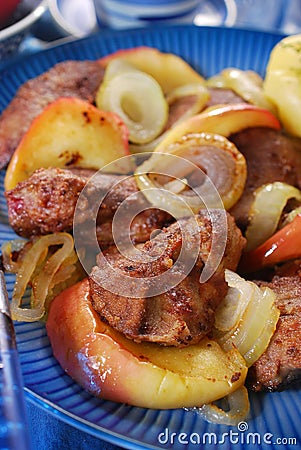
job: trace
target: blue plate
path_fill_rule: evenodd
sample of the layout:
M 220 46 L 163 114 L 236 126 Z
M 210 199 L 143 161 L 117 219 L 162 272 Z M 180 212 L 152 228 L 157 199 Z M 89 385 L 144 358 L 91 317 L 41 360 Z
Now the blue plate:
M 79 387 L 61 368 L 53 357 L 43 323 L 16 323 L 18 346 L 27 397 L 36 404 L 70 424 L 93 435 L 129 449 L 156 448 L 190 449 L 201 448 L 244 449 L 253 444 L 254 448 L 281 449 L 296 449 L 301 443 L 300 421 L 301 417 L 301 395 L 300 384 L 284 392 L 268 394 L 250 394 L 251 408 L 250 417 L 238 427 L 230 427 L 210 424 L 202 420 L 196 413 L 183 410 L 147 410 L 93 398 Z M 189 26 L 114 32 L 107 31 L 97 35 L 50 49 L 22 60 L 1 74 L 0 93 L 0 109 L 4 108 L 24 81 L 41 73 L 57 62 L 68 59 L 95 59 L 121 48 L 127 48 L 143 45 L 153 46 L 165 51 L 170 51 L 182 56 L 205 76 L 209 76 L 228 66 L 233 66 L 245 69 L 253 69 L 264 75 L 266 64 L 272 47 L 281 39 L 282 35 L 226 28 L 201 28 Z M 15 236 L 9 227 L 6 214 L 6 207 L 3 195 L 3 172 L 1 176 L 0 219 L 0 237 L 1 243 Z M 7 280 L 10 294 L 13 286 L 13 277 L 8 275 Z

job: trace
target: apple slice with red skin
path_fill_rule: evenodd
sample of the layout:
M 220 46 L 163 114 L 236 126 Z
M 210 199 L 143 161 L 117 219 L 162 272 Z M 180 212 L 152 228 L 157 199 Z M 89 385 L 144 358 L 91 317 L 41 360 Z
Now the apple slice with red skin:
M 101 111 L 86 101 L 71 97 L 61 97 L 46 107 L 43 111 L 33 122 L 14 153 L 8 166 L 5 178 L 5 190 L 12 189 L 19 182 L 29 177 L 37 168 L 60 167 L 58 168 L 77 167 L 99 169 L 115 160 L 128 154 L 128 132 L 127 128 L 116 114 L 105 111 Z
M 84 388 L 96 396 L 118 402 L 127 403 L 135 406 L 160 409 L 198 406 L 222 397 L 235 390 L 244 383 L 247 371 L 244 360 L 235 348 L 227 353 L 215 342 L 206 338 L 198 344 L 183 348 L 161 347 L 155 344 L 133 342 L 102 322 L 92 307 L 88 279 L 85 279 L 64 291 L 55 298 L 51 304 L 46 326 L 54 355 L 66 372 Z
M 159 143 L 155 151 L 165 152 L 169 146 L 187 134 L 205 132 L 218 134 L 227 137 L 244 129 L 256 127 L 266 127 L 281 130 L 281 125 L 279 121 L 270 111 L 254 105 L 242 104 L 237 104 L 221 105 L 204 111 L 181 122 L 167 133 L 165 138 Z M 172 146 L 168 151 L 172 152 Z
M 175 54 L 162 52 L 155 48 L 144 46 L 129 49 L 119 50 L 100 59 L 99 62 L 105 67 L 114 59 L 121 58 L 138 69 L 152 76 L 160 85 L 164 93 L 168 94 L 176 88 L 182 85 L 198 83 L 205 84 L 205 79 L 197 72 L 183 59 Z

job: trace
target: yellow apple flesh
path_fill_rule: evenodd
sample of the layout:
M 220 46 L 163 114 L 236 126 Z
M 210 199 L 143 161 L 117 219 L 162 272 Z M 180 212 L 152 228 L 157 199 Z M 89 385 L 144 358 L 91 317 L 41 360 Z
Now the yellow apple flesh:
M 114 59 L 118 58 L 122 58 L 127 62 L 131 64 L 141 71 L 145 72 L 153 77 L 160 85 L 165 94 L 169 93 L 179 86 L 187 84 L 200 83 L 205 84 L 205 79 L 190 66 L 190 65 L 177 55 L 169 53 L 164 53 L 154 48 L 144 46 L 131 49 L 120 50 L 105 57 L 99 60 L 101 64 L 105 67 Z
M 33 122 L 14 153 L 7 169 L 5 180 L 5 189 L 9 190 L 15 187 L 17 183 L 29 177 L 36 169 L 41 168 L 57 167 L 62 168 L 78 166 L 78 167 L 99 169 L 117 159 L 128 154 L 128 130 L 118 116 L 113 113 L 101 111 L 89 103 L 79 99 L 70 97 L 59 99 L 49 105 Z
M 91 306 L 89 281 L 85 279 L 58 295 L 52 302 L 46 326 L 54 355 L 68 374 L 93 395 L 110 400 L 142 407 L 163 409 L 198 406 L 222 397 L 235 390 L 243 384 L 247 373 L 245 362 L 235 348 L 226 354 L 217 343 L 206 338 L 198 344 L 183 348 L 160 347 L 155 344 L 141 344 L 133 342 L 102 322 Z

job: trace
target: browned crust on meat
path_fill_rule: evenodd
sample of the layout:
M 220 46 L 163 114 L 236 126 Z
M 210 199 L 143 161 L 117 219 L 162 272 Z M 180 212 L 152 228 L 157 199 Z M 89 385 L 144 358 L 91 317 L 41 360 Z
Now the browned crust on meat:
M 242 131 L 234 135 L 230 138 L 245 157 L 247 164 L 247 178 L 245 188 L 243 194 L 239 200 L 230 211 L 235 218 L 239 226 L 244 230 L 248 222 L 249 212 L 253 199 L 254 191 L 263 184 L 279 181 L 287 183 L 301 188 L 301 140 L 297 138 L 287 136 L 276 130 L 265 128 L 250 128 Z
M 276 294 L 276 304 L 280 311 L 280 316 L 276 330 L 271 340 L 267 349 L 250 370 L 249 379 L 252 388 L 257 391 L 262 390 L 274 391 L 283 389 L 292 382 L 301 379 L 301 275 L 301 264 L 299 260 L 298 262 L 286 264 L 273 279 L 270 283 L 259 282 L 259 284 L 269 286 Z
M 169 114 L 167 122 L 165 126 L 165 130 L 167 130 L 173 126 L 180 118 L 183 115 L 196 103 L 197 97 L 196 95 L 188 95 L 181 97 L 177 98 L 169 107 Z M 218 88 L 213 88 L 209 88 L 209 99 L 205 107 L 215 106 L 221 104 L 228 104 L 247 103 L 238 95 L 234 91 L 230 89 Z
M 27 179 L 17 184 L 15 188 L 5 193 L 8 209 L 8 217 L 11 226 L 19 236 L 28 237 L 63 231 L 72 232 L 74 214 L 78 199 L 88 180 L 95 172 L 94 170 L 75 168 L 64 169 L 50 168 L 37 170 Z M 87 222 L 91 223 L 90 218 L 94 203 L 99 204 L 99 212 L 96 220 L 98 241 L 101 248 L 114 244 L 112 233 L 112 220 L 118 207 L 125 199 L 129 198 L 128 203 L 129 207 L 141 199 L 142 194 L 138 195 L 139 191 L 134 177 L 100 173 L 91 181 L 86 189 L 81 202 L 81 209 L 78 208 L 77 220 L 87 235 L 87 240 L 95 232 L 86 226 Z M 171 222 L 172 218 L 165 212 L 154 208 L 145 200 L 140 209 L 142 211 L 133 218 L 130 228 L 130 237 L 134 243 L 145 242 L 154 230 L 159 229 Z
M 96 92 L 103 78 L 104 68 L 96 61 L 67 61 L 56 64 L 49 70 L 41 75 L 28 81 L 21 86 L 13 99 L 3 112 L 0 118 L 0 168 L 5 167 L 14 151 L 35 117 L 39 115 L 47 105 L 61 97 L 76 97 L 89 102 L 94 103 Z
M 147 291 L 138 298 L 126 297 L 122 295 L 122 285 L 119 286 L 120 295 L 114 294 L 100 285 L 97 281 L 98 277 L 102 275 L 102 263 L 98 261 L 99 267 L 94 267 L 90 279 L 93 306 L 103 320 L 128 337 L 139 342 L 144 341 L 154 342 L 165 345 L 181 346 L 198 342 L 212 329 L 215 309 L 226 293 L 227 287 L 224 277 L 224 268 L 236 269 L 244 244 L 244 240 L 232 217 L 228 216 L 228 235 L 226 248 L 223 259 L 213 276 L 206 283 L 199 283 L 199 277 L 210 252 L 212 241 L 212 222 L 205 213 L 200 213 L 197 218 L 200 236 L 200 249 L 197 261 L 193 269 L 187 277 L 175 287 L 162 294 L 147 298 Z M 140 250 L 152 255 L 158 252 L 164 242 L 168 242 L 167 246 L 155 261 L 150 263 L 136 263 L 120 255 L 116 249 L 110 249 L 104 254 L 112 267 L 122 271 L 126 275 L 132 278 L 135 285 L 135 279 L 152 277 L 162 274 L 175 263 L 182 245 L 182 233 L 177 222 L 164 229 L 158 236 L 141 246 Z M 190 219 L 183 219 L 181 223 L 188 231 L 191 226 Z M 190 234 L 190 246 L 194 247 L 196 235 Z M 216 215 L 214 220 L 219 220 Z
M 216 88 L 210 87 L 209 89 L 210 97 L 208 101 L 206 106 L 208 107 L 217 105 L 222 104 L 231 104 L 244 103 L 249 104 L 245 100 L 233 91 L 234 90 L 223 88 Z
M 28 237 L 63 231 L 71 231 L 73 226 L 73 218 L 75 206 L 79 196 L 86 183 L 87 178 L 78 176 L 67 170 L 59 169 L 39 169 L 28 179 L 20 183 L 13 189 L 4 193 L 7 201 L 9 221 L 16 233 L 24 237 Z

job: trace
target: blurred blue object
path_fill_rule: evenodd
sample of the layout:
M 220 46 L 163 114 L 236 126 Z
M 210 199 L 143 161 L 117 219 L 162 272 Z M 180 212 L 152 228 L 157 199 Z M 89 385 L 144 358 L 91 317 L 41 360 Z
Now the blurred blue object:
M 0 62 L 15 55 L 18 51 L 21 43 L 30 31 L 34 23 L 38 21 L 38 20 L 46 10 L 47 6 L 47 0 L 25 0 L 20 3 L 15 12 L 12 19 L 8 25 L 0 30 Z
M 199 26 L 216 26 L 221 25 L 272 31 L 281 31 L 288 34 L 297 33 L 301 28 L 301 0 L 184 0 L 93 0 L 99 27 L 108 26 L 115 29 L 151 26 L 164 23 L 172 24 L 179 23 L 193 23 Z
M 27 404 L 29 423 L 31 434 L 32 450 L 121 450 L 121 447 L 112 444 L 82 431 L 62 421 L 58 418 L 33 404 L 29 402 Z
M 199 26 L 221 26 L 234 27 L 272 31 L 279 31 L 286 34 L 298 33 L 301 29 L 301 0 L 161 0 L 91 0 L 87 0 L 80 2 L 75 2 L 71 0 L 42 0 L 43 11 L 39 9 L 39 16 L 26 32 L 26 36 L 22 33 L 12 38 L 6 49 L 7 55 L 1 57 L 1 30 L 0 34 L 0 69 L 5 67 L 14 61 L 16 56 L 29 54 L 63 42 L 92 34 L 106 28 L 119 28 L 139 26 L 155 26 L 156 24 L 187 23 Z M 136 16 L 125 20 L 125 16 L 129 14 L 129 10 L 124 8 L 124 4 L 136 11 Z M 148 17 L 145 13 L 147 4 L 152 6 L 148 6 Z M 36 0 L 22 0 L 26 2 L 38 1 Z M 118 3 L 119 11 L 115 10 Z M 161 17 L 157 18 L 160 12 Z
M 105 25 L 114 28 L 131 28 L 145 26 L 153 26 L 164 21 L 164 23 L 172 24 L 180 22 L 183 23 L 192 23 L 198 6 L 203 0 L 116 0 L 94 0 L 96 13 L 100 26 Z
M 200 26 L 205 25 L 212 25 L 233 26 L 271 31 L 280 31 L 288 34 L 301 32 L 301 0 L 191 0 L 178 2 L 178 10 L 172 14 L 170 9 L 163 11 L 163 19 L 155 16 L 143 15 L 142 19 L 152 19 L 147 21 L 152 27 L 155 22 L 166 22 L 171 21 L 185 23 L 193 23 Z M 43 6 L 38 15 L 34 15 L 34 20 L 24 34 L 20 34 L 15 37 L 16 43 L 12 40 L 4 44 L 10 52 L 1 54 L 2 40 L 0 31 L 0 68 L 7 65 L 20 55 L 27 55 L 69 39 L 85 36 L 95 32 L 96 19 L 91 5 L 93 0 L 76 1 L 72 0 L 49 0 L 49 9 L 47 10 L 46 0 L 40 2 Z M 33 450 L 117 450 L 117 447 L 68 424 L 34 404 L 28 403 L 27 405 Z M 123 7 L 124 3 L 135 3 L 135 8 L 141 10 L 141 6 L 139 0 L 121 2 L 112 0 L 106 0 L 106 5 L 115 5 L 119 3 L 119 12 L 124 13 Z M 165 0 L 154 0 L 149 2 L 158 11 L 160 5 L 169 5 L 176 2 Z M 99 26 L 100 34 L 106 20 L 102 9 L 98 6 Z M 139 26 L 147 24 L 140 21 L 142 17 L 138 16 Z M 180 7 L 184 2 L 185 8 Z M 13 52 L 17 49 L 17 55 Z
M 14 328 L 10 313 L 9 301 L 3 272 L 0 269 L 0 387 L 1 391 L 0 396 L 0 448 L 12 450 L 30 450 L 30 443 L 24 394 L 23 389 L 23 384 Z
M 236 8 L 236 18 L 235 25 L 253 29 L 268 30 L 272 31 L 279 30 L 288 34 L 297 33 L 301 28 L 301 0 L 235 0 Z
M 77 37 L 82 37 L 97 31 L 97 22 L 94 7 L 93 0 L 86 0 L 83 2 L 74 2 L 63 0 L 48 0 L 49 14 L 57 28 L 57 31 L 64 35 L 71 35 Z

